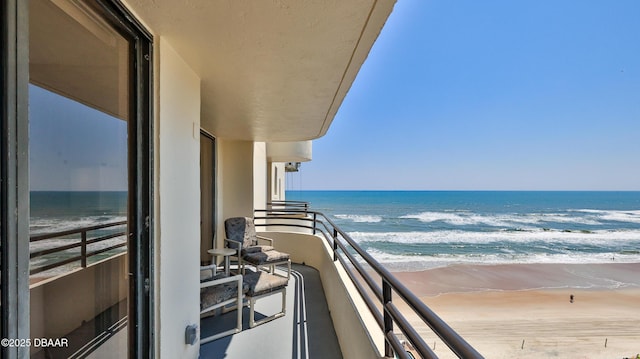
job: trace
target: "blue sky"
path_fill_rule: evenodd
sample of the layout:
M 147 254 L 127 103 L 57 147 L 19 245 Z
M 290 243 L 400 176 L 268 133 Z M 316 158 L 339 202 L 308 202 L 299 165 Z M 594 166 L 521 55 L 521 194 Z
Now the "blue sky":
M 450 190 L 640 190 L 640 20 L 640 1 L 447 1 L 399 0 L 338 113 L 327 135 L 313 142 L 313 161 L 302 164 L 300 173 L 290 175 L 287 189 L 403 189 Z
M 127 191 L 127 123 L 104 113 L 34 85 L 29 85 L 30 103 L 30 189 L 36 191 Z

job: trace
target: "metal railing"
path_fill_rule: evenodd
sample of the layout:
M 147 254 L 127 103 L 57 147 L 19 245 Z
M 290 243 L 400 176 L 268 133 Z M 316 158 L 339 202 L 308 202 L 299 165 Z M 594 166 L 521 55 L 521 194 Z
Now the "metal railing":
M 111 239 L 126 236 L 126 227 L 127 221 L 115 222 L 63 231 L 33 235 L 30 238 L 30 243 L 36 243 L 42 241 L 54 239 L 64 239 L 74 235 L 80 235 L 80 241 L 75 241 L 69 244 L 42 249 L 31 251 L 30 256 L 31 259 L 64 252 L 76 248 L 80 248 L 80 254 L 71 256 L 46 265 L 33 268 L 30 269 L 30 275 L 36 274 L 42 272 L 74 262 L 79 261 L 82 268 L 87 268 L 87 259 L 114 249 L 127 246 L 126 241 L 89 252 L 87 246 Z M 118 226 L 126 226 L 123 230 L 96 237 L 89 237 L 88 233 L 94 231 L 109 229 Z
M 385 337 L 385 357 L 411 358 L 404 348 L 403 344 L 394 331 L 394 327 L 399 329 L 404 337 L 423 358 L 438 358 L 434 352 L 396 306 L 393 299 L 393 293 L 413 311 L 458 357 L 468 359 L 483 358 L 483 356 L 478 352 L 427 306 L 410 290 L 399 281 L 396 277 L 364 250 L 346 233 L 337 226 L 326 216 L 320 212 L 309 210 L 307 204 L 304 210 L 296 209 L 272 209 L 256 210 L 256 220 L 269 220 L 265 223 L 257 224 L 255 226 L 289 226 L 310 229 L 314 235 L 320 232 L 333 249 L 333 260 L 340 262 L 376 320 Z M 370 275 L 370 270 L 364 267 L 363 261 L 380 276 L 380 284 Z M 357 260 L 356 255 L 360 256 L 363 260 Z
M 306 212 L 309 208 L 309 202 L 299 201 L 283 200 L 285 201 L 272 201 L 267 203 L 267 209 L 274 211 L 279 210 L 277 211 L 284 210 L 284 211 L 291 210 L 304 210 L 306 214 Z

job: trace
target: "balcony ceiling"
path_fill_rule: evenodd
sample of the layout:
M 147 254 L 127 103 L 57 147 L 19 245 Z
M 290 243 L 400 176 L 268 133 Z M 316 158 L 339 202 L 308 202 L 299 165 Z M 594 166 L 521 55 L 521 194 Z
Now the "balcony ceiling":
M 201 78 L 202 114 L 200 126 L 221 138 L 261 141 L 297 141 L 318 138 L 326 133 L 342 101 L 392 9 L 396 0 L 267 0 L 128 0 L 128 4 L 138 17 L 156 34 L 165 38 Z

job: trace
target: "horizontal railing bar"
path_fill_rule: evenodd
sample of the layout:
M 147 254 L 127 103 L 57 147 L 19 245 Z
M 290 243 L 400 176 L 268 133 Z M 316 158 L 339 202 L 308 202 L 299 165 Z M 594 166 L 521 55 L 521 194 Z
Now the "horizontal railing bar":
M 102 229 L 116 226 L 121 225 L 127 224 L 127 221 L 122 221 L 118 222 L 115 222 L 87 227 L 78 228 L 64 231 L 48 233 L 30 236 L 30 242 L 34 242 L 68 235 L 73 234 L 78 234 L 82 232 Z
M 392 302 L 386 304 L 384 310 L 391 315 L 394 321 L 402 332 L 407 337 L 414 347 L 423 355 L 427 354 L 426 358 L 431 359 L 437 359 L 437 356 L 426 343 L 404 316 Z
M 287 210 L 284 214 L 283 211 L 271 211 L 267 212 L 268 216 L 258 216 L 254 217 L 254 220 L 271 220 L 275 219 L 282 220 L 294 220 L 299 221 L 314 222 L 314 220 L 305 216 L 292 216 L 287 213 L 291 210 Z M 303 212 L 298 214 L 305 214 Z
M 371 312 L 379 326 L 382 328 L 384 323 L 383 316 L 379 309 L 373 301 L 371 297 L 363 295 L 362 298 Z M 349 276 L 353 283 L 357 288 L 360 293 L 366 293 L 366 290 L 360 281 L 355 278 L 353 271 L 346 270 L 348 276 Z M 339 256 L 338 255 L 338 259 L 346 269 L 347 265 L 343 257 Z
M 314 211 L 290 209 L 288 213 L 301 213 L 314 215 L 314 219 L 318 216 L 322 217 L 367 264 L 381 277 L 420 318 L 423 322 L 429 326 L 438 337 L 460 358 L 484 358 L 438 316 L 432 311 L 384 267 L 377 262 L 370 254 L 365 251 L 348 235 L 340 228 L 335 225 L 332 220 L 320 212 Z M 417 340 L 419 336 L 403 316 L 393 319 L 421 354 L 426 357 L 430 355 L 436 356 L 421 339 Z M 376 292 L 377 284 L 371 283 L 367 278 L 371 279 L 368 273 L 365 273 L 360 264 L 341 241 L 334 238 L 339 248 L 348 259 L 352 267 L 356 268 L 369 287 L 379 298 L 382 304 L 381 289 L 379 296 Z M 342 256 L 337 256 L 354 284 L 359 282 Z M 394 342 L 400 343 L 394 333 L 386 333 L 389 344 L 397 351 Z M 363 298 L 368 296 L 362 285 L 356 284 Z M 316 223 L 321 223 L 328 233 L 329 231 L 323 220 L 312 220 Z M 283 219 L 281 215 L 269 217 L 267 219 Z M 270 210 L 256 210 L 256 212 L 267 212 L 267 216 Z M 289 219 L 304 220 L 298 217 Z M 280 225 L 275 223 L 270 223 L 266 225 Z M 370 309 L 376 305 L 368 305 Z M 377 309 L 371 313 L 379 313 Z M 381 329 L 385 326 L 380 323 Z M 321 230 L 326 239 L 326 234 Z M 391 310 L 396 309 L 393 305 Z
M 67 264 L 73 262 L 82 260 L 82 256 L 76 256 L 74 257 L 68 258 L 62 261 L 57 262 L 52 264 L 32 269 L 30 269 L 30 274 L 35 274 Z
M 445 343 L 458 357 L 465 358 L 482 358 L 482 356 L 431 310 L 400 282 L 385 268 L 377 263 L 377 262 L 370 254 L 365 251 L 347 235 L 341 229 L 337 228 L 339 232 L 342 236 L 351 246 L 379 275 L 389 282 L 394 291 L 400 295 L 403 299 L 421 318 Z M 331 220 L 323 215 L 328 222 L 335 226 Z M 309 213 L 316 213 L 313 210 Z
M 51 269 L 65 265 L 69 263 L 82 260 L 82 254 L 77 256 L 68 258 L 45 266 L 35 268 L 30 270 L 30 274 L 35 274 Z M 126 243 L 123 243 L 105 248 L 91 252 L 86 255 L 87 258 L 93 256 L 109 251 L 117 248 L 126 246 Z
M 112 250 L 117 248 L 126 246 L 128 244 L 126 243 L 122 243 L 115 245 L 105 248 L 87 253 L 86 257 L 90 257 L 93 256 Z
M 272 200 L 272 201 L 267 203 L 267 204 L 276 203 L 295 203 L 304 204 L 308 205 L 310 203 L 305 201 L 291 200 Z
M 288 223 L 281 223 L 277 224 L 269 223 L 255 223 L 254 225 L 257 227 L 275 226 L 288 227 L 295 227 L 300 228 L 313 229 L 313 226 L 307 226 L 299 225 Z
M 403 299 L 415 313 L 419 315 L 425 324 L 427 324 L 442 341 L 460 358 L 483 358 L 480 354 L 463 339 L 447 324 L 403 285 L 397 281 L 395 278 L 387 278 L 396 281 L 392 286 L 397 294 L 403 298 Z
M 31 252 L 30 257 L 31 259 L 45 255 L 64 251 L 82 246 L 82 242 L 80 240 L 71 244 Z M 96 238 L 86 241 L 86 244 L 92 244 L 107 240 L 112 238 L 119 237 L 126 235 L 126 232 L 120 232 L 106 236 Z
M 390 331 L 390 332 L 385 333 L 385 337 L 386 339 L 391 345 L 396 355 L 399 359 L 411 359 L 410 357 L 404 349 L 403 345 L 402 344 L 394 333 Z
M 366 272 L 362 266 L 348 250 L 344 246 L 340 241 L 337 241 L 339 248 L 342 249 L 344 255 L 348 257 L 352 266 L 356 268 L 358 272 L 363 278 L 381 302 L 383 301 L 383 297 L 381 288 L 377 284 L 370 275 Z M 344 268 L 348 271 L 351 270 L 347 267 Z
M 82 243 L 80 242 L 76 242 L 74 243 L 62 246 L 46 249 L 35 251 L 30 253 L 30 257 L 31 259 L 45 255 L 60 252 L 71 249 L 79 247 L 81 247 Z
M 118 237 L 122 237 L 126 236 L 126 232 L 117 232 L 119 233 L 115 233 L 100 237 L 96 238 L 88 239 L 86 242 L 87 245 L 96 243 L 114 238 Z
M 286 200 L 284 201 L 272 201 L 267 203 L 267 206 L 275 206 L 296 207 L 302 207 L 306 208 L 310 207 L 308 202 L 300 201 L 292 201 Z
M 88 253 L 84 252 L 87 245 L 94 244 L 107 240 L 120 237 L 126 237 L 126 231 L 122 231 L 105 235 L 87 240 L 86 236 L 88 232 L 125 225 L 129 222 L 125 221 L 118 221 L 109 223 L 77 228 L 69 230 L 48 233 L 36 235 L 30 237 L 30 242 L 36 242 L 76 234 L 82 235 L 73 243 L 56 247 L 33 251 L 29 254 L 31 259 L 61 252 L 80 247 L 83 252 L 79 255 L 61 260 L 41 267 L 34 268 L 30 270 L 30 275 L 39 273 L 77 261 L 81 261 L 81 267 L 86 267 L 86 258 L 93 256 L 115 249 L 126 246 L 127 242 L 120 243 Z

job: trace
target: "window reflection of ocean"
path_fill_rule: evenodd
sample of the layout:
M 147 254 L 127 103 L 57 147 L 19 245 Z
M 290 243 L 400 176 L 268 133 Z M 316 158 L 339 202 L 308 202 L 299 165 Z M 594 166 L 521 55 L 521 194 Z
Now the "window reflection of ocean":
M 33 191 L 30 195 L 30 235 L 41 235 L 66 231 L 73 231 L 95 226 L 118 222 L 127 221 L 127 192 L 107 192 Z M 72 233 L 54 238 L 30 243 L 30 252 L 64 246 L 81 242 L 81 233 Z M 31 267 L 35 268 L 64 260 L 80 254 L 80 247 L 33 258 L 30 263 Z M 126 241 L 126 236 L 120 236 L 87 245 L 87 252 L 97 251 Z M 126 230 L 126 224 L 113 227 L 94 230 L 86 232 L 89 239 L 106 236 Z M 72 263 L 35 275 L 44 276 L 57 275 L 78 267 L 80 263 Z M 91 263 L 125 251 L 127 247 L 121 247 L 89 258 L 87 262 Z

